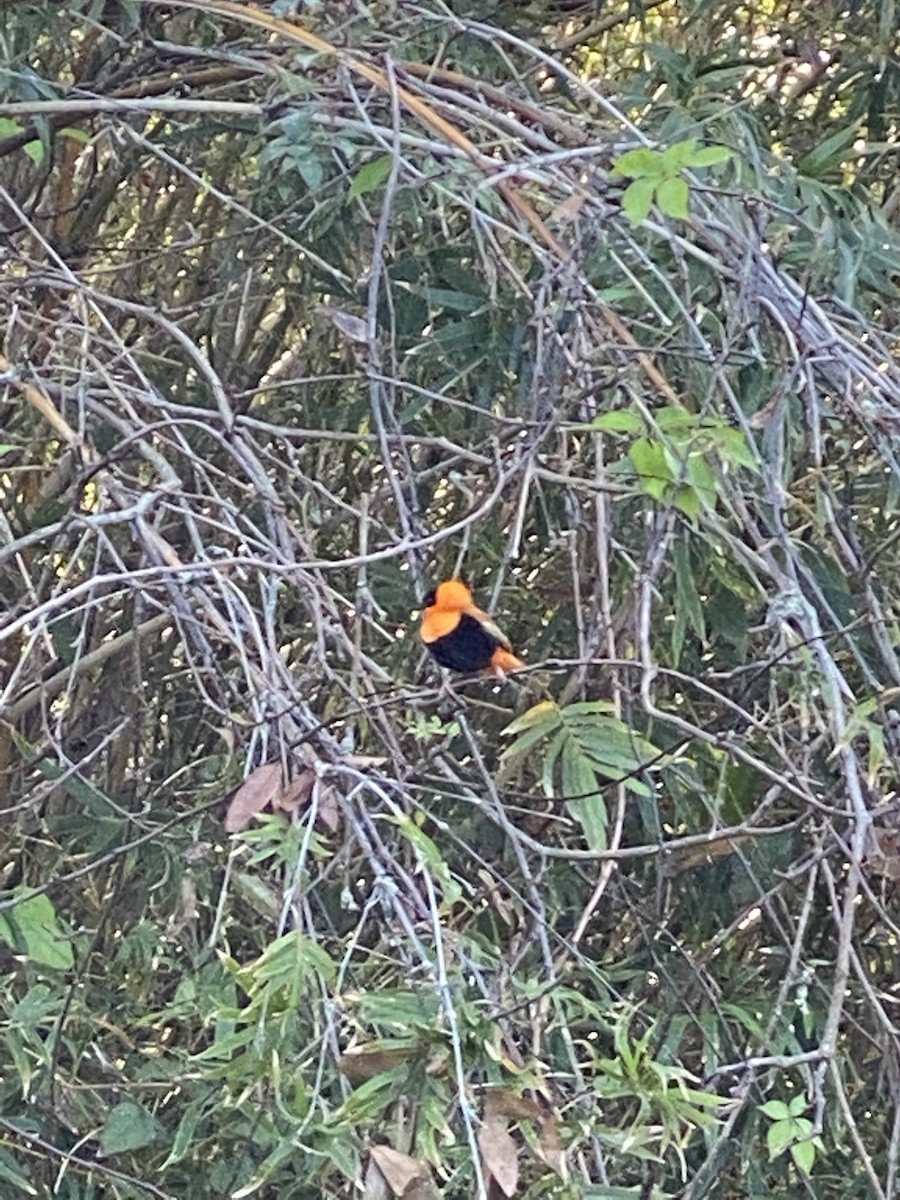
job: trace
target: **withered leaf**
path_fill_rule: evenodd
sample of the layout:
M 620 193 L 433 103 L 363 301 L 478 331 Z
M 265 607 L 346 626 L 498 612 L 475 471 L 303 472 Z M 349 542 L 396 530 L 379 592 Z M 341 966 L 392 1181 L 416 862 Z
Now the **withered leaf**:
M 384 1145 L 378 1145 L 371 1148 L 371 1158 L 377 1165 L 383 1175 L 392 1194 L 396 1197 L 410 1198 L 413 1188 L 422 1196 L 419 1185 L 430 1182 L 430 1171 L 426 1164 L 406 1154 Z
M 412 1047 L 385 1047 L 377 1042 L 366 1046 L 361 1046 L 348 1049 L 338 1061 L 338 1071 L 354 1083 L 364 1082 L 390 1070 L 411 1058 L 414 1054 Z
M 306 806 L 309 802 L 316 778 L 316 771 L 311 767 L 305 767 L 295 779 L 291 781 L 275 801 L 276 807 L 287 812 Z
M 506 1197 L 513 1197 L 517 1188 L 519 1172 L 518 1146 L 508 1129 L 505 1119 L 497 1112 L 488 1111 L 478 1132 L 477 1139 L 483 1162 L 485 1172 L 491 1176 Z
M 238 832 L 246 827 L 255 816 L 275 800 L 281 790 L 281 765 L 278 761 L 259 766 L 250 774 L 235 794 L 229 804 L 224 823 L 225 830 L 230 833 Z

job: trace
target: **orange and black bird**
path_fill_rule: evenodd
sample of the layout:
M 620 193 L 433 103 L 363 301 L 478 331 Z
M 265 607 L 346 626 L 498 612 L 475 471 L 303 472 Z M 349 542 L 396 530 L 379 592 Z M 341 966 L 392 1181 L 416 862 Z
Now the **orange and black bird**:
M 474 605 L 471 591 L 462 580 L 454 579 L 442 583 L 425 597 L 420 636 L 440 666 L 456 671 L 468 673 L 487 670 L 497 676 L 522 668 L 527 665 L 513 653 L 510 642 L 488 615 Z

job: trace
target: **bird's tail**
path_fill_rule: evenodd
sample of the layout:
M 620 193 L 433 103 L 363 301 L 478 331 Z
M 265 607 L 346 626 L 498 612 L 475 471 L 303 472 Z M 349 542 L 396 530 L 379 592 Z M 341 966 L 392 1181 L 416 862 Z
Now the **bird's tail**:
M 507 650 L 498 646 L 494 651 L 491 658 L 491 671 L 498 676 L 519 670 L 526 666 L 525 662 Z

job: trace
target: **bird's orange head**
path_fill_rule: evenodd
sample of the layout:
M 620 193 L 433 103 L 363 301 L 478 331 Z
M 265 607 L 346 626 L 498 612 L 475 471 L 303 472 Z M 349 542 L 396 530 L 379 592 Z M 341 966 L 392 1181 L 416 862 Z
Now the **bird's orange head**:
M 435 607 L 440 610 L 450 612 L 454 611 L 462 612 L 472 607 L 473 601 L 472 593 L 465 583 L 459 579 L 453 579 L 442 583 L 425 597 L 424 603 L 425 607 Z

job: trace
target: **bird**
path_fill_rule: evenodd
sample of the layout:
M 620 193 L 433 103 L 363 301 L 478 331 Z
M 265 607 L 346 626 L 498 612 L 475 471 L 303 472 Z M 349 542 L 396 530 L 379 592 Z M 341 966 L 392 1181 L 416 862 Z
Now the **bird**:
M 440 584 L 424 597 L 420 636 L 439 665 L 454 671 L 468 673 L 483 671 L 502 677 L 506 673 L 524 668 L 527 664 L 513 653 L 511 644 L 489 615 L 474 605 L 472 591 L 462 579 L 451 579 Z

